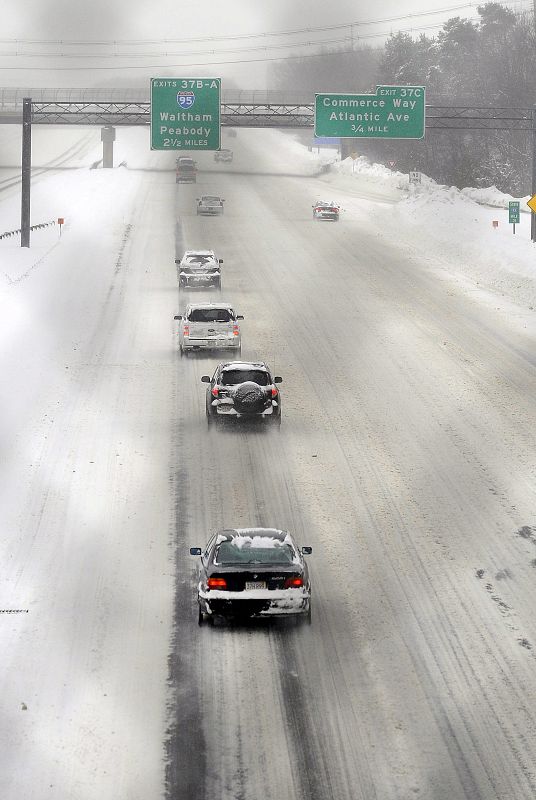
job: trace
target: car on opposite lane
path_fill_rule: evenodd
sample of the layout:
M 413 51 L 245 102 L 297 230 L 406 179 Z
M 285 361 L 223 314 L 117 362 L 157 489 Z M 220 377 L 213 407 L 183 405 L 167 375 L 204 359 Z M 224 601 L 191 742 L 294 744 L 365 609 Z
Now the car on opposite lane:
M 215 287 L 221 289 L 221 267 L 223 260 L 216 257 L 214 251 L 210 250 L 187 250 L 181 259 L 175 259 L 180 288 L 192 288 Z
M 221 363 L 217 366 L 212 378 L 207 375 L 202 376 L 201 381 L 207 383 L 205 408 L 207 421 L 209 425 L 215 421 L 228 419 L 241 420 L 262 420 L 278 426 L 281 424 L 281 398 L 279 390 L 275 385 L 282 382 L 281 376 L 273 376 L 267 365 L 263 362 L 232 361 Z
M 243 319 L 243 315 L 237 315 L 230 304 L 221 302 L 222 303 L 188 303 L 183 315 L 175 315 L 174 319 L 179 321 L 179 347 L 181 355 L 193 351 L 221 349 L 232 349 L 236 354 L 241 354 L 241 333 L 238 321 Z
M 311 584 L 308 568 L 303 556 L 311 554 L 312 548 L 308 546 L 299 549 L 289 531 L 272 528 L 253 528 L 224 529 L 213 534 L 204 550 L 199 547 L 190 548 L 190 555 L 200 556 L 197 588 L 198 618 L 199 625 L 203 624 L 205 615 L 212 623 L 215 617 L 247 619 L 254 617 L 282 617 L 295 616 L 311 624 Z
M 231 163 L 233 160 L 233 151 L 229 149 L 224 148 L 214 152 L 214 161 L 217 162 Z
M 209 215 L 207 216 L 223 215 L 224 211 L 224 200 L 218 196 L 204 195 L 200 198 L 197 198 L 197 215 Z

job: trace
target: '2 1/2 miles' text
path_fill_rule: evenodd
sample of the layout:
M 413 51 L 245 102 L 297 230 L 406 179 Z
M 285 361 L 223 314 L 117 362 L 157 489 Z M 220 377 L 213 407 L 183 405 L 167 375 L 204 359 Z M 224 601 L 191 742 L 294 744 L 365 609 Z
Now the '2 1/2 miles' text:
M 196 146 L 208 146 L 208 140 L 187 139 L 183 140 L 179 139 L 165 138 L 163 140 L 163 148 L 184 148 Z

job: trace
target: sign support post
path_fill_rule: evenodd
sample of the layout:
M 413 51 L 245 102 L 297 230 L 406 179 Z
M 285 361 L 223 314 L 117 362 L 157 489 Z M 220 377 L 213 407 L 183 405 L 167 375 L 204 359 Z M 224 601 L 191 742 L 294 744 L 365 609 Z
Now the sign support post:
M 22 146 L 21 175 L 21 247 L 30 247 L 30 200 L 31 178 L 31 130 L 32 102 L 31 98 L 23 98 Z

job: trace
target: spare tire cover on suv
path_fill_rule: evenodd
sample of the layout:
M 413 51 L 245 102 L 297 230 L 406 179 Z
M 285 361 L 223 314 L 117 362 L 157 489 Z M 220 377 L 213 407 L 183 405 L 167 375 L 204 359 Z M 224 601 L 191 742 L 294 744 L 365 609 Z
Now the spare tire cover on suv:
M 258 413 L 264 410 L 265 396 L 262 387 L 253 382 L 249 381 L 243 383 L 236 387 L 233 394 L 233 400 L 236 411 L 240 413 Z

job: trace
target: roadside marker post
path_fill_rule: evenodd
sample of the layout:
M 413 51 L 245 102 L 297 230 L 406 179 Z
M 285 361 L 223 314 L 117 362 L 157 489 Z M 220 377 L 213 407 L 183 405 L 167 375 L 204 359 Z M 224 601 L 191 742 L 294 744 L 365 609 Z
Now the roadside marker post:
M 520 223 L 520 201 L 509 201 L 509 223 L 513 225 L 513 233 L 515 236 L 515 226 Z
M 527 201 L 527 205 L 531 211 L 531 240 L 536 243 L 536 193 Z M 536 151 L 535 149 L 534 158 L 535 163 L 536 161 Z M 536 179 L 536 173 L 535 176 Z

